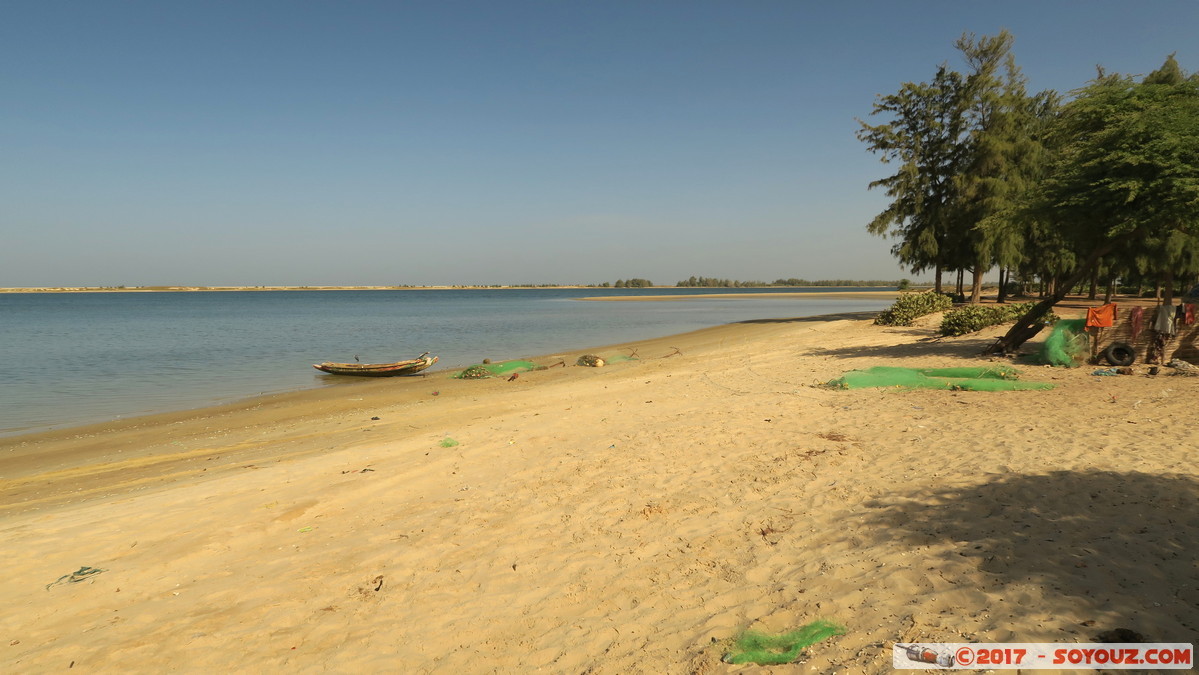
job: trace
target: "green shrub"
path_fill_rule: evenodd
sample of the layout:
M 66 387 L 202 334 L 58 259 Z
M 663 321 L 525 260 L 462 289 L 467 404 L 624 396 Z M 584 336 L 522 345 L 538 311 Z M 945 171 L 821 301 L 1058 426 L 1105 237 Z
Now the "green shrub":
M 956 309 L 944 315 L 940 328 L 940 335 L 945 336 L 957 336 L 979 331 L 987 327 L 1016 321 L 1033 307 L 1034 302 L 997 305 L 970 305 Z M 1059 318 L 1050 311 L 1043 319 L 1043 323 L 1055 323 Z
M 875 325 L 896 326 L 908 326 L 918 317 L 949 309 L 953 304 L 951 298 L 943 294 L 931 291 L 916 293 L 909 293 L 900 295 L 891 307 L 879 314 L 874 321 Z

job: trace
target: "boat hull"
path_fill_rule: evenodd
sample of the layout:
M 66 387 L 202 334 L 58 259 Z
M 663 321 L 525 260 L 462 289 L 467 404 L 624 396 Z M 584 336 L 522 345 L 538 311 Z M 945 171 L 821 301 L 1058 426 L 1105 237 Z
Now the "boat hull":
M 427 356 L 416 359 L 391 363 L 378 364 L 344 363 L 326 362 L 312 365 L 315 369 L 332 374 L 365 377 L 387 377 L 411 375 L 416 374 L 428 368 L 439 360 L 437 356 Z

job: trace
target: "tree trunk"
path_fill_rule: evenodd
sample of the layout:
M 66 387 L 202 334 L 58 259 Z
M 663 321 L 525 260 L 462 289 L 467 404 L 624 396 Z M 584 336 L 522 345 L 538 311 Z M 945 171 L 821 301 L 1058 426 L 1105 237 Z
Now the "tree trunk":
M 1167 305 L 1172 305 L 1174 293 L 1175 280 L 1173 270 L 1167 270 L 1164 274 L 1164 295 L 1162 299 L 1162 304 Z
M 1089 300 L 1093 300 L 1097 299 L 1098 291 L 1099 270 L 1097 265 L 1092 272 L 1090 279 L 1090 283 L 1088 297 Z
M 1007 268 L 1001 267 L 1000 269 L 999 286 L 997 297 L 997 303 L 1002 304 L 1006 302 L 1006 293 L 1008 281 L 1010 274 L 1007 270 Z
M 1109 304 L 1112 302 L 1116 289 L 1116 280 L 1115 275 L 1109 278 L 1105 291 L 1104 304 Z
M 934 291 L 938 294 L 942 292 L 942 277 L 943 271 L 940 265 L 937 265 L 935 269 L 935 278 Z
M 957 297 L 964 297 L 964 269 L 958 269 L 957 271 L 956 292 Z
M 983 352 L 985 354 L 1011 354 L 1025 342 L 1043 329 L 1040 319 L 1048 313 L 1051 308 L 1065 297 L 1068 291 L 1084 279 L 1098 263 L 1100 259 L 1114 248 L 1117 242 L 1102 245 L 1090 254 L 1085 262 L 1069 277 L 1063 280 L 1056 280 L 1052 294 L 1037 304 L 1015 323 L 1011 329 Z
M 981 293 L 984 270 L 984 266 L 980 263 L 977 263 L 972 271 L 971 299 L 970 300 L 971 304 L 979 304 L 981 301 Z

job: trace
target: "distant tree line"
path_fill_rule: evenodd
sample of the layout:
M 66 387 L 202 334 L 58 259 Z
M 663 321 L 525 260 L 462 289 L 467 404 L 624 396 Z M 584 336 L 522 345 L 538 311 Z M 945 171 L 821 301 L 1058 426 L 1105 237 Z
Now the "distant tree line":
M 930 82 L 904 83 L 896 93 L 878 97 L 871 114 L 886 118 L 880 125 L 862 122 L 857 137 L 897 171 L 869 184 L 884 189 L 891 203 L 867 225 L 870 233 L 895 239 L 891 254 L 913 272 L 933 271 L 935 290 L 942 291 L 944 273 L 957 273 L 958 294 L 965 292 L 965 276 L 970 278 L 969 301 L 979 303 L 983 274 L 998 267 L 1001 303 L 1010 288 L 1026 291 L 1039 284 L 1044 300 L 1034 306 L 989 351 L 1010 353 L 1039 330 L 1040 318 L 1079 284 L 1087 285 L 1093 299 L 1102 280 L 1109 300 L 1118 280 L 1152 281 L 1171 304 L 1173 289 L 1199 279 L 1199 74 L 1186 74 L 1171 54 L 1159 69 L 1141 78 L 1104 72 L 1101 67 L 1093 80 L 1065 97 L 1051 90 L 1031 94 L 1011 52 L 1013 37 L 1006 30 L 993 37 L 964 34 L 955 44 L 968 68 L 963 74 L 941 64 Z
M 820 280 L 812 281 L 794 278 L 784 279 L 779 279 L 769 283 L 760 281 L 745 281 L 693 276 L 688 279 L 676 283 L 676 287 L 705 287 L 728 288 L 753 287 L 835 287 L 839 286 L 848 287 L 902 286 L 906 288 L 911 283 L 907 280 L 892 281 L 880 280 Z

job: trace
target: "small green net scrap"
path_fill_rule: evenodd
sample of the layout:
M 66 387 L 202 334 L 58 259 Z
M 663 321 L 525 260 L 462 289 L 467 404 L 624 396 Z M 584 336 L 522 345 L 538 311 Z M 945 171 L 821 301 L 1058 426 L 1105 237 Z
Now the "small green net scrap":
M 479 379 L 500 376 L 515 372 L 524 372 L 533 370 L 537 367 L 532 361 L 513 360 L 497 363 L 489 363 L 473 365 L 451 376 L 457 379 Z
M 1070 320 L 1059 320 L 1054 326 L 1050 334 L 1042 345 L 1039 355 L 1041 363 L 1057 366 L 1075 367 L 1088 358 L 1090 345 L 1089 340 L 1085 327 L 1085 319 L 1072 319 Z
M 45 586 L 47 592 L 52 587 L 61 583 L 78 583 L 89 578 L 93 575 L 105 572 L 108 570 L 87 566 L 82 566 L 79 570 L 60 577 L 55 581 Z
M 1053 385 L 1049 383 L 1019 381 L 1020 371 L 1006 366 L 918 369 L 879 366 L 867 369 L 847 372 L 842 377 L 826 383 L 827 387 L 841 389 L 877 388 L 928 389 L 945 389 L 959 391 L 988 391 L 1043 390 L 1052 389 Z
M 747 630 L 737 637 L 730 652 L 723 659 L 726 663 L 737 664 L 753 662 L 759 665 L 770 665 L 790 663 L 798 658 L 803 649 L 830 637 L 845 634 L 845 628 L 832 622 L 820 620 L 802 627 L 795 631 L 779 635 L 773 635 Z

